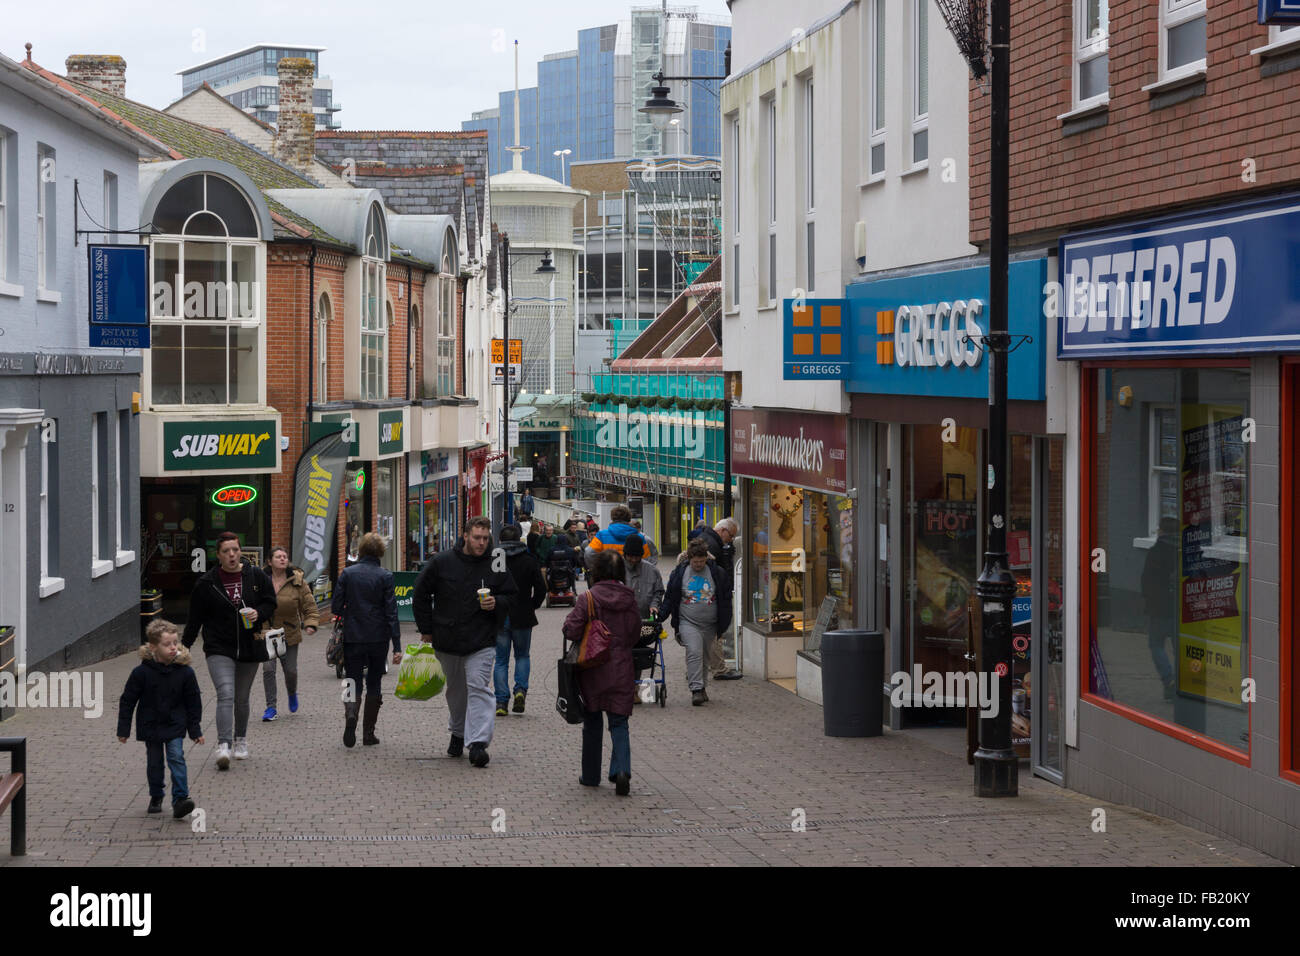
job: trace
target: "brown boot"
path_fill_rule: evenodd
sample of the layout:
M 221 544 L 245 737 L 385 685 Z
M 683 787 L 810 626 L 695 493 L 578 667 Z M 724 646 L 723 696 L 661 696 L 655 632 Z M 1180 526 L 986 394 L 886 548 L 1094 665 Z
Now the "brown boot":
M 355 701 L 350 702 L 345 702 L 345 728 L 343 736 L 343 741 L 346 747 L 350 748 L 354 746 L 356 742 L 356 728 L 360 703 Z
M 363 728 L 363 745 L 376 745 L 381 742 L 374 734 L 379 710 L 382 705 L 382 698 L 375 694 L 365 696 L 364 703 Z

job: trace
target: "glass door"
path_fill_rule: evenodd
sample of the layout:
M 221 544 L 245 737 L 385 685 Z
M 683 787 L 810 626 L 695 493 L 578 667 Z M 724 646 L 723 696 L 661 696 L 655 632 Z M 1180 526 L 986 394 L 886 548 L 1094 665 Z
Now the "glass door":
M 1063 785 L 1065 680 L 1063 594 L 1064 578 L 1064 439 L 1056 437 L 1037 440 L 1035 523 L 1033 566 L 1033 647 L 1039 650 L 1033 656 L 1032 669 L 1035 704 L 1032 708 L 1033 738 L 1033 769 L 1035 774 Z

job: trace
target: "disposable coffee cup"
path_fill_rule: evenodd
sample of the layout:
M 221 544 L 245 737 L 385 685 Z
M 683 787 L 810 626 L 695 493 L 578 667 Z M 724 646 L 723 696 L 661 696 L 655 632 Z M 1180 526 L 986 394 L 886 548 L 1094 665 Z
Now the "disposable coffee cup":
M 244 629 L 251 630 L 253 626 L 252 616 L 255 612 L 254 609 L 245 607 L 246 608 L 240 608 L 238 612 L 241 617 Z
M 481 607 L 484 604 L 486 600 L 491 594 L 490 589 L 484 588 L 480 588 L 477 592 L 478 600 Z

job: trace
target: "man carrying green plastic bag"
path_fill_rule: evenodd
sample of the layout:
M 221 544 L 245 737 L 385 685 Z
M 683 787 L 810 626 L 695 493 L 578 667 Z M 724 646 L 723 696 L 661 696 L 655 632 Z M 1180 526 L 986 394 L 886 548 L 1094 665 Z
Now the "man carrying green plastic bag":
M 399 669 L 395 694 L 398 699 L 423 701 L 433 698 L 443 690 L 446 680 L 442 666 L 435 655 L 434 648 L 429 644 L 418 643 L 406 645 Z

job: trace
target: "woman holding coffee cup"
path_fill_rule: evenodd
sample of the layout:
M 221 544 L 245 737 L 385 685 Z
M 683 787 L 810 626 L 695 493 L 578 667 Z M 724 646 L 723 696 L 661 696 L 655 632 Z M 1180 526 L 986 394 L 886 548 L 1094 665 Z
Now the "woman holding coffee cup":
M 250 692 L 264 654 L 259 658 L 255 644 L 258 639 L 256 631 L 275 615 L 276 597 L 273 585 L 264 572 L 242 557 L 239 538 L 234 532 L 225 531 L 216 537 L 218 564 L 199 578 L 191 595 L 190 609 L 182 642 L 189 649 L 202 631 L 204 653 L 217 696 L 216 717 L 218 736 L 216 763 L 219 770 L 228 770 L 232 758 L 240 760 L 248 758 L 247 732 Z

